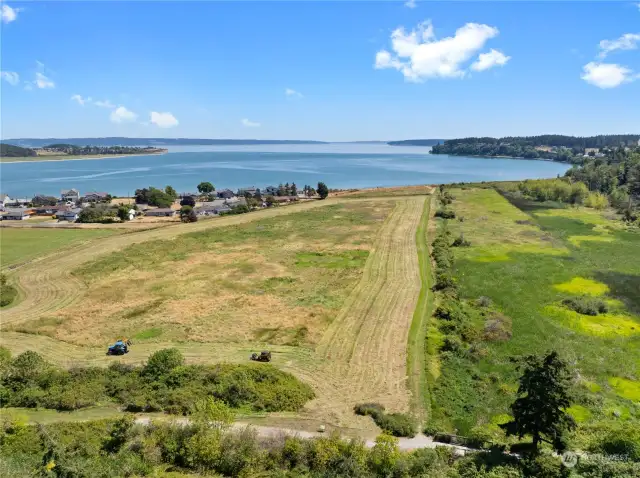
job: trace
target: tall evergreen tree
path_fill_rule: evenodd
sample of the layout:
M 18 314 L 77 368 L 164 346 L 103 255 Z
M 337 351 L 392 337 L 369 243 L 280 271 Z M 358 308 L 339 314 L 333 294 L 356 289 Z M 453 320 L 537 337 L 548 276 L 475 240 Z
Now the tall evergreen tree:
M 527 435 L 532 435 L 534 447 L 537 451 L 539 442 L 544 441 L 551 444 L 558 452 L 563 450 L 563 436 L 566 431 L 573 430 L 576 426 L 575 421 L 565 410 L 571 405 L 571 401 L 569 392 L 571 383 L 570 371 L 565 361 L 560 358 L 557 352 L 553 351 L 543 356 L 531 355 L 525 358 L 519 369 L 523 371 L 518 390 L 518 397 L 511 406 L 513 420 L 500 426 L 510 435 L 516 435 L 521 438 Z

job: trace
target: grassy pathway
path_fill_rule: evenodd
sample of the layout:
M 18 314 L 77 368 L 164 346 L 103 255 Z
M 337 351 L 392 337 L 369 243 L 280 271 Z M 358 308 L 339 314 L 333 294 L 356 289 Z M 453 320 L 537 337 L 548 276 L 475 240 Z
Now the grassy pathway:
M 429 389 L 427 379 L 426 339 L 428 322 L 433 312 L 433 293 L 431 289 L 433 282 L 429 245 L 430 240 L 428 226 L 432 216 L 434 197 L 425 200 L 422 216 L 416 234 L 416 239 L 421 286 L 419 298 L 413 316 L 407 346 L 407 371 L 409 379 L 408 387 L 411 393 L 411 399 L 410 408 L 412 413 L 421 425 L 425 423 L 430 406 Z

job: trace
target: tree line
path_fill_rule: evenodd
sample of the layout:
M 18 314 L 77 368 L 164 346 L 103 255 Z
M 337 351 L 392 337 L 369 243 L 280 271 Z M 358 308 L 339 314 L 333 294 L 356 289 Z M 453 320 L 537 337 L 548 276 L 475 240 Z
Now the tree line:
M 583 163 L 585 148 L 601 148 L 606 151 L 626 146 L 631 147 L 637 147 L 640 135 L 604 135 L 589 137 L 579 137 L 556 135 L 540 135 L 542 136 L 494 138 L 490 137 L 475 137 L 445 140 L 443 144 L 434 145 L 431 152 L 437 154 L 486 156 L 493 157 L 497 156 L 516 157 L 531 159 L 548 159 L 565 162 Z M 551 150 L 535 149 L 542 146 L 553 148 Z

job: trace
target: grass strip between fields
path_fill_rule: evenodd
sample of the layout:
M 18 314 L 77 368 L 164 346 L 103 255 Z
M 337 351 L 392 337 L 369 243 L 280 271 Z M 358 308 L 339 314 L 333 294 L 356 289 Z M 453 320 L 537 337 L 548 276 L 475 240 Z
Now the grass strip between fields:
M 425 200 L 422 216 L 416 232 L 416 239 L 421 287 L 409 332 L 407 356 L 407 369 L 409 380 L 409 388 L 411 392 L 411 411 L 419 422 L 423 425 L 430 407 L 429 387 L 427 381 L 427 357 L 426 340 L 428 323 L 433 311 L 433 294 L 431 290 L 433 279 L 429 248 L 428 227 L 430 219 L 431 203 L 431 197 Z

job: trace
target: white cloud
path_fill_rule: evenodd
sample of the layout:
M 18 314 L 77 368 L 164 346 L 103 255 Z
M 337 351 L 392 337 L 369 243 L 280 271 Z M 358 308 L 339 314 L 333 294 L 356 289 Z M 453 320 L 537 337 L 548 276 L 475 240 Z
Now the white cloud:
M 5 71 L 1 71 L 0 74 L 0 78 L 6 81 L 10 84 L 14 86 L 18 84 L 19 84 L 19 77 L 18 73 L 14 72 Z
M 489 53 L 483 53 L 479 55 L 477 60 L 471 65 L 471 69 L 475 71 L 484 71 L 493 67 L 498 66 L 503 66 L 512 58 L 505 55 L 501 52 L 492 48 Z
M 251 121 L 250 120 L 245 118 L 246 119 L 242 119 L 241 122 L 245 127 L 260 127 L 261 125 L 260 123 Z
M 416 0 L 407 0 L 404 4 L 404 6 L 411 9 L 416 8 L 417 4 L 416 5 Z
M 285 91 L 286 96 L 290 97 L 294 97 L 301 98 L 304 96 L 299 92 L 290 88 L 286 88 Z
M 591 62 L 583 66 L 583 75 L 580 77 L 586 82 L 603 89 L 614 88 L 626 83 L 639 79 L 640 75 L 635 74 L 629 68 L 616 64 L 612 64 Z
M 76 94 L 69 98 L 73 101 L 76 101 L 79 105 L 84 106 L 86 102 L 87 103 L 91 103 L 92 102 L 92 98 L 90 97 L 84 98 L 80 95 Z
M 36 79 L 34 83 L 38 88 L 43 89 L 53 88 L 55 87 L 55 83 L 50 79 L 42 73 L 38 72 L 36 72 Z
M 115 105 L 113 104 L 108 100 L 101 101 L 97 100 L 99 101 L 95 101 L 94 104 L 99 107 L 108 108 L 113 109 L 111 108 L 115 108 Z
M 129 110 L 125 106 L 120 106 L 112 112 L 110 116 L 110 120 L 115 123 L 134 122 L 137 118 L 137 114 Z
M 499 34 L 498 29 L 484 24 L 468 23 L 457 30 L 454 36 L 436 40 L 431 21 L 426 21 L 419 25 L 408 34 L 402 26 L 391 33 L 391 48 L 393 52 L 382 50 L 376 54 L 375 69 L 393 68 L 401 72 L 407 80 L 419 82 L 431 78 L 459 78 L 465 76 L 466 72 L 464 64 L 483 48 L 486 42 Z M 477 59 L 478 65 L 484 65 L 488 60 Z M 489 54 L 490 58 L 497 59 L 496 55 Z
M 598 57 L 602 59 L 606 57 L 611 52 L 617 50 L 633 50 L 637 49 L 640 42 L 640 33 L 633 34 L 631 33 L 627 33 L 615 40 L 602 40 L 599 44 L 600 52 Z
M 177 126 L 179 123 L 177 119 L 169 112 L 150 112 L 150 123 L 154 124 L 161 128 L 169 128 Z
M 13 8 L 8 5 L 3 4 L 1 10 L 1 17 L 3 22 L 7 24 L 16 20 L 19 12 L 23 10 L 19 8 Z

